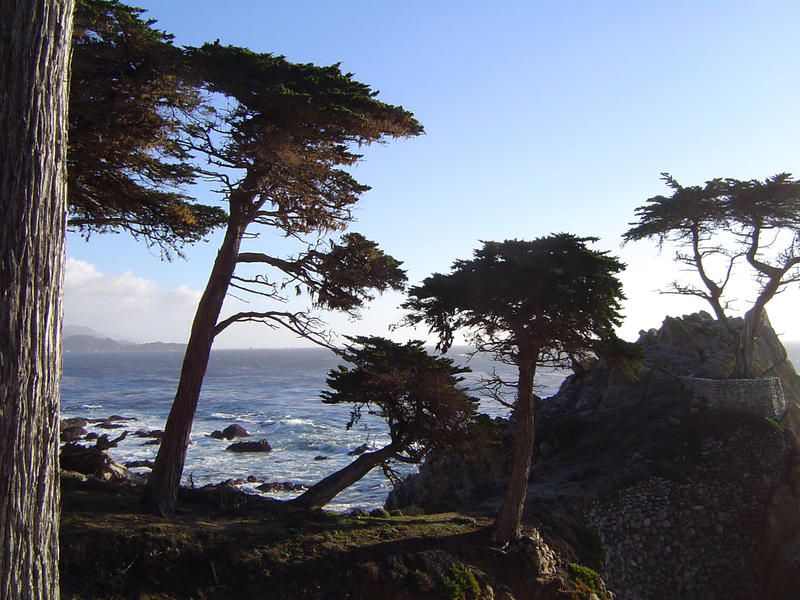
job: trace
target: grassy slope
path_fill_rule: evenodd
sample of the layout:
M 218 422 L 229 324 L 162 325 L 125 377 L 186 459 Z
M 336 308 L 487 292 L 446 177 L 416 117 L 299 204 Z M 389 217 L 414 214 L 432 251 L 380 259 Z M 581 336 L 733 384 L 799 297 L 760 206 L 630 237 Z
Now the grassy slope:
M 139 489 L 93 482 L 82 484 L 64 481 L 61 544 L 62 599 L 105 599 L 170 600 L 193 598 L 374 599 L 457 598 L 444 582 L 460 564 L 467 565 L 484 591 L 490 584 L 497 599 L 513 597 L 561 598 L 580 597 L 568 594 L 563 572 L 540 579 L 534 559 L 523 552 L 504 552 L 488 545 L 487 518 L 454 520 L 454 513 L 414 517 L 360 518 L 328 512 L 294 509 L 282 503 L 243 495 L 230 489 L 186 490 L 181 500 L 181 513 L 169 521 L 148 515 L 138 503 Z

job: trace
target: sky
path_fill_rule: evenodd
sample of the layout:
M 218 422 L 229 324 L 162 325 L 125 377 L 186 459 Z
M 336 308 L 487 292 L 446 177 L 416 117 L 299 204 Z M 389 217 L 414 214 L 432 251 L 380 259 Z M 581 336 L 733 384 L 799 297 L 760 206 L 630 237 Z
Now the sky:
M 781 172 L 799 173 L 797 142 L 800 136 L 798 77 L 800 3 L 793 1 L 616 2 L 608 1 L 376 1 L 136 0 L 161 29 L 173 33 L 177 44 L 194 45 L 213 40 L 281 55 L 294 62 L 334 63 L 380 92 L 379 99 L 408 108 L 425 127 L 425 135 L 367 148 L 353 175 L 371 187 L 358 206 L 352 231 L 361 232 L 403 263 L 412 285 L 434 272 L 447 272 L 454 260 L 468 258 L 482 240 L 530 239 L 562 231 L 600 238 L 593 246 L 620 258 L 628 265 L 621 277 L 627 297 L 620 336 L 634 341 L 640 330 L 658 327 L 665 316 L 708 310 L 700 299 L 658 294 L 672 280 L 692 281 L 693 273 L 677 270 L 671 245 L 660 251 L 650 240 L 621 245 L 621 237 L 647 198 L 668 192 L 659 175 L 666 170 L 684 185 L 695 185 L 716 177 L 759 179 Z M 92 235 L 88 241 L 74 234 L 68 236 L 64 323 L 91 327 L 107 335 L 137 341 L 185 342 L 198 298 L 205 284 L 221 234 L 185 250 L 185 260 L 162 261 L 159 253 L 124 235 Z M 389 329 L 402 318 L 402 294 L 390 293 L 369 304 L 358 321 L 336 314 L 322 315 L 337 333 L 383 335 L 400 340 L 426 336 L 425 330 Z M 242 324 L 230 327 L 216 340 L 216 348 L 285 347 L 309 345 L 286 332 Z M 800 285 L 775 298 L 767 307 L 773 326 L 785 341 L 800 340 L 800 320 L 796 318 Z M 731 290 L 736 316 L 746 310 L 756 288 L 745 273 Z M 274 250 L 283 242 L 267 232 L 247 248 Z M 230 297 L 223 311 L 229 313 L 245 305 Z M 214 201 L 211 191 L 197 190 L 200 202 Z

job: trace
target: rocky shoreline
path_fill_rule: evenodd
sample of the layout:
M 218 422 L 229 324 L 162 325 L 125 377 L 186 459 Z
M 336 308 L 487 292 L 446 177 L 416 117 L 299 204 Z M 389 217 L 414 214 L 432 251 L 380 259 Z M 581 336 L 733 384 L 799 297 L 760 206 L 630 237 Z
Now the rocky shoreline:
M 524 518 L 526 529 L 519 543 L 507 548 L 492 548 L 486 530 L 499 502 L 507 475 L 513 421 L 486 418 L 481 425 L 488 443 L 476 445 L 469 454 L 434 457 L 394 489 L 381 511 L 354 511 L 348 515 L 291 509 L 284 503 L 242 493 L 239 486 L 254 480 L 234 479 L 196 490 L 181 489 L 185 513 L 174 522 L 158 521 L 112 495 L 115 487 L 128 499 L 138 495 L 137 487 L 62 476 L 68 516 L 76 496 L 87 499 L 94 493 L 120 506 L 112 537 L 141 535 L 120 522 L 160 531 L 142 540 L 141 553 L 166 553 L 166 569 L 181 572 L 183 562 L 214 573 L 202 581 L 178 585 L 162 566 L 131 556 L 134 566 L 143 560 L 161 595 L 147 596 L 148 583 L 125 583 L 141 595 L 119 590 L 106 596 L 75 584 L 74 598 L 210 598 L 245 592 L 257 598 L 263 589 L 280 589 L 284 598 L 474 598 L 671 599 L 675 597 L 793 599 L 800 588 L 800 452 L 798 448 L 800 381 L 768 322 L 761 325 L 756 363 L 765 377 L 775 377 L 780 385 L 768 387 L 768 403 L 752 402 L 752 390 L 716 397 L 693 385 L 694 380 L 718 381 L 733 361 L 731 340 L 710 316 L 702 314 L 666 319 L 660 330 L 643 331 L 638 342 L 644 351 L 643 370 L 633 379 L 599 360 L 579 366 L 554 397 L 536 400 L 536 447 Z M 266 493 L 298 489 L 292 482 L 258 482 Z M 93 532 L 97 544 L 112 543 L 102 528 Z M 67 517 L 65 535 L 79 527 L 73 517 Z M 238 558 L 223 556 L 222 539 Z M 233 582 L 220 576 L 222 571 L 245 579 Z M 129 567 L 107 564 L 97 572 Z M 114 442 L 101 436 L 100 445 Z

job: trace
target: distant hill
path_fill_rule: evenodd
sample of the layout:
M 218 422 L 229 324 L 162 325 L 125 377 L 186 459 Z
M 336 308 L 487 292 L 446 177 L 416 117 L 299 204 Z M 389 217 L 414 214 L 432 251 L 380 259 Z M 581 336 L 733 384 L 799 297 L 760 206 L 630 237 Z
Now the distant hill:
M 69 335 L 65 334 L 63 340 L 63 350 L 66 352 L 143 352 L 166 351 L 182 351 L 186 348 L 184 344 L 172 343 L 155 342 L 136 344 L 138 343 L 122 342 L 106 337 L 99 337 L 95 335 L 77 334 Z

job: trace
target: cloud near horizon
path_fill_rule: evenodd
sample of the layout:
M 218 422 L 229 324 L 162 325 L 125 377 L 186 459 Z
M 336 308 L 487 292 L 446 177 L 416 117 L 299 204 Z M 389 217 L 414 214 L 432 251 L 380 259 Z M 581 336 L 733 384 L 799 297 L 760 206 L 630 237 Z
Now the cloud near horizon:
M 136 341 L 153 341 L 182 342 L 187 339 L 189 329 L 201 292 L 182 285 L 170 290 L 163 290 L 153 281 L 137 276 L 129 270 L 121 273 L 105 274 L 88 262 L 67 258 L 64 291 L 64 323 L 71 325 L 88 326 L 108 336 L 124 338 Z

